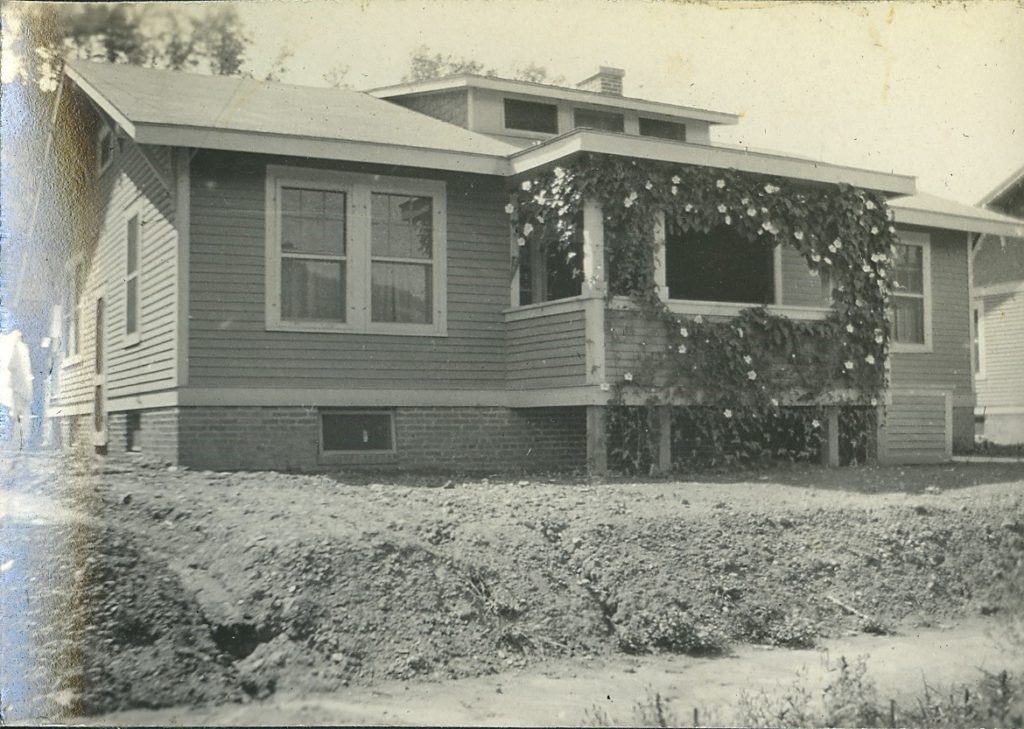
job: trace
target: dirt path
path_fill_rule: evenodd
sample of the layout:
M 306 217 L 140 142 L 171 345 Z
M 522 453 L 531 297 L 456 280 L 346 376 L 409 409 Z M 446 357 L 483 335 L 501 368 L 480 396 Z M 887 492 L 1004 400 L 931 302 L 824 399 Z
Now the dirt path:
M 181 707 L 160 710 L 119 712 L 98 718 L 97 723 L 121 725 L 167 725 L 372 724 L 522 726 L 559 726 L 579 724 L 598 706 L 614 724 L 634 723 L 633 704 L 656 692 L 662 696 L 675 716 L 690 723 L 694 707 L 701 723 L 733 725 L 737 719 L 735 709 L 742 691 L 774 690 L 806 675 L 806 685 L 816 692 L 825 685 L 828 674 L 826 662 L 866 655 L 871 677 L 887 690 L 883 698 L 898 699 L 919 692 L 925 675 L 931 686 L 941 688 L 958 683 L 974 684 L 981 668 L 1000 670 L 1023 661 L 992 638 L 992 621 L 971 621 L 960 625 L 899 636 L 858 636 L 826 641 L 820 650 L 796 650 L 743 646 L 722 659 L 681 656 L 593 658 L 573 661 L 557 660 L 497 675 L 453 681 L 386 681 L 371 689 L 359 688 L 324 694 L 283 693 L 263 702 L 201 709 Z

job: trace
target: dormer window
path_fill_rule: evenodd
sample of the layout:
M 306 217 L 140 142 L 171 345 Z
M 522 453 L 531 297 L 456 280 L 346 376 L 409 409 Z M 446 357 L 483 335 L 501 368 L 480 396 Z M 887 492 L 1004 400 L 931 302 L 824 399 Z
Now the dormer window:
M 114 141 L 113 134 L 109 126 L 102 123 L 97 135 L 96 149 L 97 171 L 97 176 L 101 175 L 111 164 L 114 152 Z
M 621 114 L 595 110 L 577 108 L 574 111 L 574 126 L 577 128 L 587 128 L 622 133 L 624 130 L 624 116 Z
M 505 127 L 509 129 L 554 134 L 558 134 L 558 111 L 556 105 L 512 99 L 504 99 Z
M 686 141 L 686 126 L 682 123 L 639 117 L 639 132 L 640 136 L 653 137 L 677 141 Z

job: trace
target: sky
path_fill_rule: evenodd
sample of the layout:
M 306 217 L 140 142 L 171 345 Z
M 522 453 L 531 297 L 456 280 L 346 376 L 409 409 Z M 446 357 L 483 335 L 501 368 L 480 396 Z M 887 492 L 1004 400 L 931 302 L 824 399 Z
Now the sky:
M 1024 164 L 1024 3 L 1001 0 L 942 4 L 901 0 L 897 2 L 642 2 L 638 0 L 442 0 L 430 3 L 407 0 L 310 0 L 295 2 L 278 1 L 237 3 L 253 39 L 248 61 L 257 75 L 265 72 L 283 47 L 293 50 L 284 81 L 322 86 L 325 72 L 339 65 L 349 66 L 347 83 L 358 90 L 397 83 L 408 70 L 411 53 L 422 44 L 439 53 L 472 58 L 501 71 L 535 62 L 571 84 L 593 73 L 600 64 L 624 68 L 626 95 L 737 113 L 743 117 L 736 127 L 719 127 L 714 139 L 850 165 L 917 176 L 920 190 L 973 204 Z

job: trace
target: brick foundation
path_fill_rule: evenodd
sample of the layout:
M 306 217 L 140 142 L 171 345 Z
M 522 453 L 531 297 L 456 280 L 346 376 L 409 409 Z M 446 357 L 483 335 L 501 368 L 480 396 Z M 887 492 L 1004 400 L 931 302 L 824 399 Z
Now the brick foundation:
M 138 453 L 128 453 L 127 412 L 115 412 L 108 415 L 108 455 L 215 470 L 259 470 L 306 471 L 366 467 L 452 472 L 545 471 L 584 468 L 586 455 L 585 408 L 522 409 L 471 407 L 394 408 L 386 411 L 394 413 L 395 453 L 380 454 L 321 454 L 319 411 L 303 407 L 184 407 L 139 411 Z

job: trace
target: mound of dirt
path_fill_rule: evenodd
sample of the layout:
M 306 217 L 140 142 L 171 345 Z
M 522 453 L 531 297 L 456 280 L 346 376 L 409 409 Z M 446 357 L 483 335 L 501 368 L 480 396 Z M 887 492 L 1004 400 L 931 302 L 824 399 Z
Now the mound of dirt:
M 604 484 L 491 481 L 451 484 L 425 478 L 383 483 L 269 473 L 221 474 L 139 468 L 84 474 L 74 489 L 86 521 L 71 527 L 79 563 L 71 578 L 70 609 L 54 615 L 80 659 L 81 671 L 64 678 L 62 688 L 74 692 L 73 710 L 93 714 L 129 708 L 252 700 L 283 689 L 325 690 L 383 680 L 474 676 L 553 657 L 666 651 L 715 654 L 737 641 L 801 647 L 850 630 L 884 632 L 1006 607 L 1006 583 L 1020 575 L 1024 554 L 1024 505 L 1017 483 L 935 493 L 855 494 L 770 484 Z

